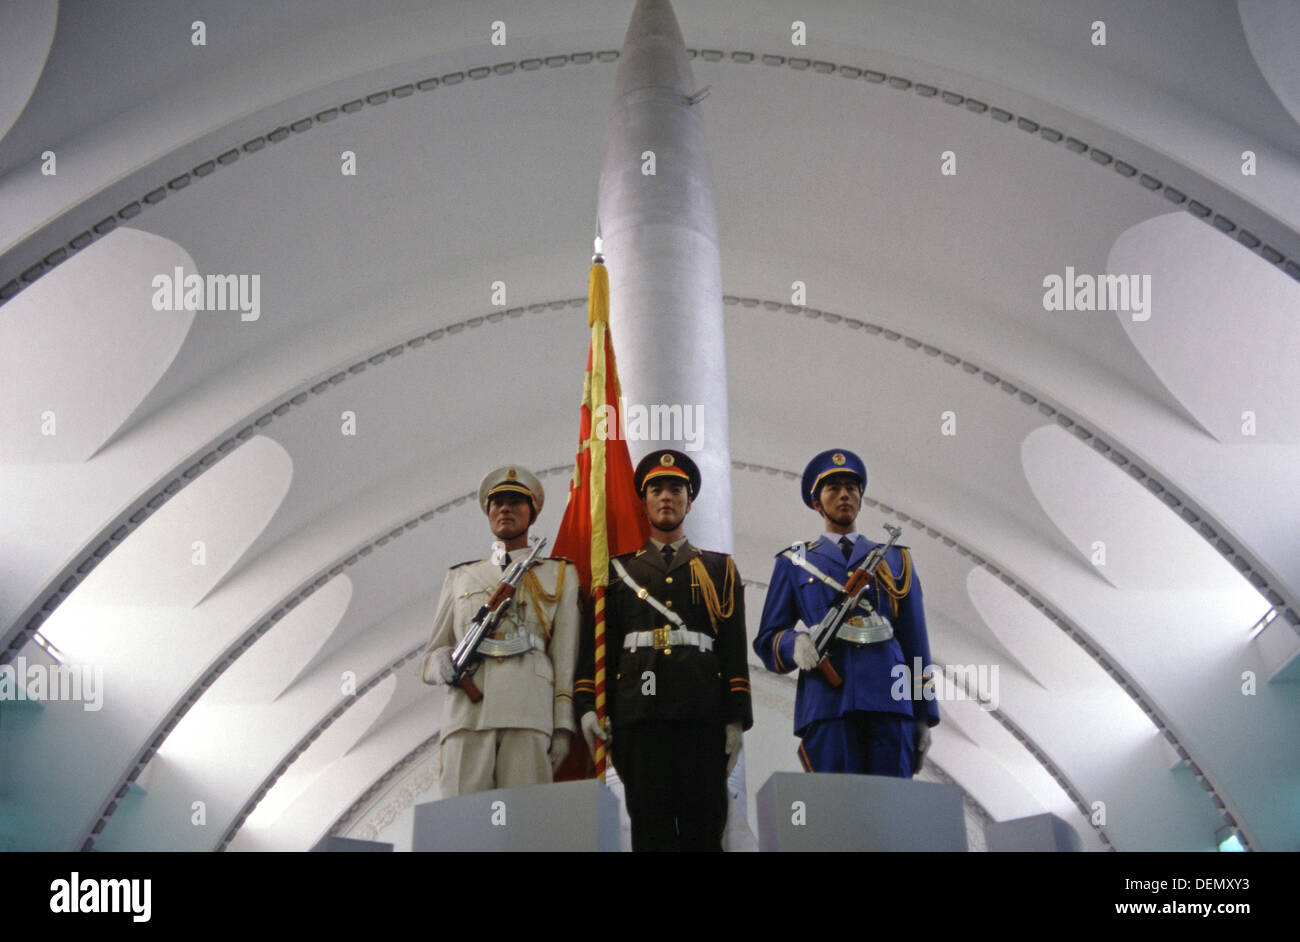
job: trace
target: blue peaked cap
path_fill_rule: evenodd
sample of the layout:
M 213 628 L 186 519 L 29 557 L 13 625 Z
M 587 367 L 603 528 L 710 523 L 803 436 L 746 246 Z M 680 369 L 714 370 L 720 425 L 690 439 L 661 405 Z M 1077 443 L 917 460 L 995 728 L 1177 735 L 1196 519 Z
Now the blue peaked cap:
M 803 473 L 801 495 L 805 504 L 812 509 L 813 494 L 819 487 L 823 479 L 837 473 L 848 473 L 858 476 L 864 492 L 867 481 L 867 474 L 864 462 L 854 453 L 845 449 L 831 449 L 820 453 L 811 460 Z

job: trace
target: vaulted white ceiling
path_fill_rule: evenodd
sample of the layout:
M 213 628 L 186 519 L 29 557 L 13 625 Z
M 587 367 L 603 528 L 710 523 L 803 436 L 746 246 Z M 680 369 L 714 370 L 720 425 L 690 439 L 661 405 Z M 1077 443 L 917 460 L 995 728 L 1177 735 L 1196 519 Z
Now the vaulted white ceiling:
M 415 2 L 62 3 L 20 0 L 0 12 L 0 299 L 0 647 L 35 664 L 37 628 L 70 661 L 103 667 L 102 710 L 73 702 L 13 703 L 0 790 L 0 848 L 301 848 L 406 799 L 436 740 L 441 695 L 413 673 L 446 565 L 484 554 L 488 532 L 471 494 L 485 469 L 514 460 L 540 471 L 550 497 L 536 532 L 552 536 L 563 511 L 587 341 L 584 297 L 605 117 L 631 3 L 482 5 Z M 811 455 L 832 445 L 858 450 L 870 470 L 862 531 L 901 521 L 915 557 L 939 663 L 998 667 L 995 700 L 943 702 L 931 759 L 994 819 L 1053 811 L 1073 823 L 1089 849 L 1212 849 L 1232 827 L 1255 849 L 1296 849 L 1300 760 L 1291 744 L 1300 714 L 1300 372 L 1300 17 L 1288 2 L 841 2 L 723 4 L 675 3 L 703 100 L 720 221 L 736 550 L 754 631 L 774 551 L 819 529 L 796 495 L 796 476 Z M 774 771 L 795 769 L 791 685 L 754 664 L 756 725 L 745 741 L 750 791 Z M 259 314 L 154 310 L 152 277 L 184 271 L 260 276 Z M 1046 310 L 1044 278 L 1075 273 L 1150 276 L 1149 312 Z

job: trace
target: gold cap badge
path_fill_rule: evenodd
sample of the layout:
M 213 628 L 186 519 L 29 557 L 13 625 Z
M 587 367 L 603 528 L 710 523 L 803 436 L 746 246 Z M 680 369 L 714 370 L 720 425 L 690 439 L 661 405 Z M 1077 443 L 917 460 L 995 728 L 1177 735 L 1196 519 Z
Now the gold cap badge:
M 670 454 L 663 454 L 660 459 L 661 465 L 668 466 L 673 466 L 675 462 L 674 457 Z
M 841 453 L 836 453 L 832 455 L 832 461 L 835 465 L 840 466 L 844 465 L 846 461 L 845 456 Z

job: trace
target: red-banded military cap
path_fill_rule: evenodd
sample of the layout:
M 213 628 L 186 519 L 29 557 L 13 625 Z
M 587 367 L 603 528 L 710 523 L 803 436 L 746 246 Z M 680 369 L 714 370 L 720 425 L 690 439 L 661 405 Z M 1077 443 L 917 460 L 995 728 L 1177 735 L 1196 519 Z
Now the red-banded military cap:
M 689 499 L 694 500 L 699 492 L 701 481 L 700 471 L 694 461 L 682 452 L 669 449 L 660 449 L 647 454 L 637 466 L 634 477 L 634 482 L 639 495 L 644 495 L 645 489 L 649 482 L 662 479 L 679 480 L 687 485 Z

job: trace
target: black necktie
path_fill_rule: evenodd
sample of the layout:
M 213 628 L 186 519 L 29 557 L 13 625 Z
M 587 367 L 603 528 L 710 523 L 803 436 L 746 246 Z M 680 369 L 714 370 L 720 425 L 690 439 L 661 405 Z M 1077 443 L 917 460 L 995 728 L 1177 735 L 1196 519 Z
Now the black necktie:
M 665 545 L 663 549 L 663 554 L 666 566 L 670 566 L 674 555 L 674 548 L 670 545 Z
M 838 544 L 842 551 L 846 564 L 852 555 L 853 541 L 846 536 L 842 536 Z
M 509 553 L 507 552 L 504 557 L 502 565 L 503 570 L 508 568 L 511 563 L 511 558 Z

